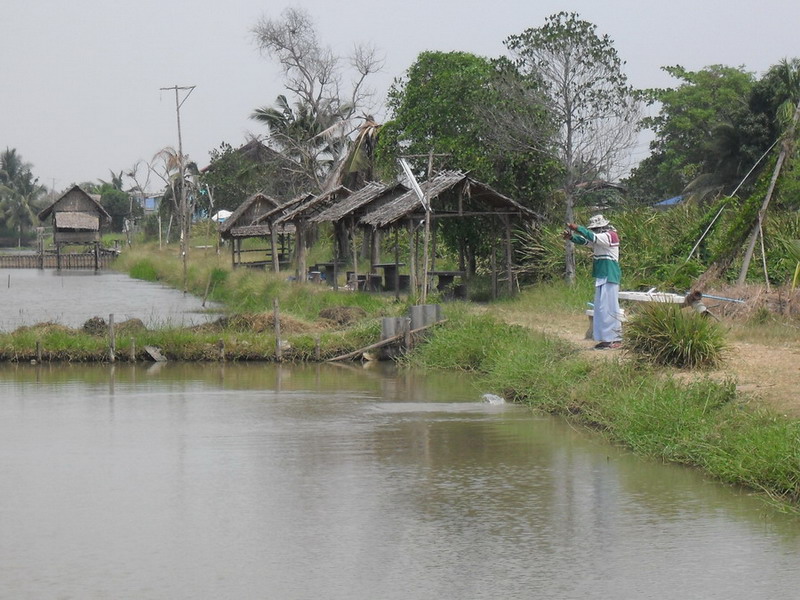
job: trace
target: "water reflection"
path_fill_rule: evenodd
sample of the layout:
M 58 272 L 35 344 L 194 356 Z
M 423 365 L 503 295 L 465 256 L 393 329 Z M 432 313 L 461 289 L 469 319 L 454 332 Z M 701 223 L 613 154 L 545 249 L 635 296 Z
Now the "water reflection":
M 480 388 L 463 376 L 396 371 L 381 365 L 368 371 L 329 365 L 190 365 L 169 363 L 155 370 L 147 366 L 9 366 L 0 369 L 0 478 L 11 492 L 0 496 L 0 597 L 233 598 L 734 598 L 794 598 L 800 578 L 797 565 L 800 524 L 745 493 L 708 481 L 695 471 L 645 462 L 555 419 L 534 416 L 520 406 L 482 404 Z

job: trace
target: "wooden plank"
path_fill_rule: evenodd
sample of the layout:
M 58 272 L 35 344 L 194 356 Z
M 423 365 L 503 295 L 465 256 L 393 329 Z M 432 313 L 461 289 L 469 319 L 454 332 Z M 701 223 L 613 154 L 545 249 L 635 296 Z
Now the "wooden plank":
M 145 346 L 144 350 L 148 356 L 149 356 L 156 362 L 167 362 L 167 358 L 162 354 L 159 348 L 152 346 Z

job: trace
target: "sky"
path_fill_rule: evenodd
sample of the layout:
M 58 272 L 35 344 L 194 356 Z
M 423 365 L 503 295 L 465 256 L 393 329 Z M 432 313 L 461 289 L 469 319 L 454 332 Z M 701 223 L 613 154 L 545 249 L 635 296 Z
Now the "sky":
M 256 107 L 272 106 L 276 97 L 284 92 L 279 67 L 257 49 L 251 29 L 263 18 L 278 18 L 286 6 L 305 9 L 313 18 L 321 42 L 344 56 L 358 43 L 373 45 L 384 59 L 383 70 L 370 80 L 374 95 L 373 113 L 380 116 L 386 93 L 394 78 L 402 76 L 422 50 L 465 51 L 491 58 L 504 54 L 504 38 L 543 25 L 548 16 L 561 11 L 575 12 L 613 39 L 631 84 L 636 88 L 667 87 L 676 84 L 660 67 L 679 64 L 693 71 L 714 64 L 741 66 L 758 75 L 782 59 L 800 56 L 800 2 L 737 0 L 576 0 L 572 2 L 541 0 L 409 0 L 403 2 L 307 0 L 291 4 L 250 0 L 136 0 L 4 0 L 0 12 L 0 150 L 14 148 L 45 186 L 61 192 L 73 183 L 111 179 L 111 172 L 129 171 L 138 161 L 148 162 L 165 146 L 179 146 L 175 92 L 164 88 L 196 86 L 188 97 L 181 91 L 180 123 L 184 153 L 201 167 L 209 163 L 209 152 L 224 142 L 237 146 L 267 130 L 249 117 Z M 633 164 L 647 155 L 647 143 L 644 139 L 632 153 Z M 159 182 L 154 180 L 149 191 L 158 191 Z

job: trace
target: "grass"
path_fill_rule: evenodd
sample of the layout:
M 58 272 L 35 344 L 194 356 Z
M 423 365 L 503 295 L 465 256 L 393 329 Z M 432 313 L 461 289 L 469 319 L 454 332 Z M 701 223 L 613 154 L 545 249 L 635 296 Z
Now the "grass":
M 624 340 L 624 347 L 638 358 L 660 365 L 682 368 L 713 367 L 721 363 L 727 346 L 723 328 L 712 318 L 706 317 L 690 309 L 684 310 L 673 304 L 654 302 L 643 304 L 632 316 L 625 325 Z

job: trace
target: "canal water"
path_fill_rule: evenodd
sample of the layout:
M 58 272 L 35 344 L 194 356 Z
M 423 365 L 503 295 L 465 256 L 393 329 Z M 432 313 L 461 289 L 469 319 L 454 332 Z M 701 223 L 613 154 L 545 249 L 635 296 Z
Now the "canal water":
M 126 274 L 109 271 L 78 270 L 0 269 L 0 331 L 12 331 L 23 325 L 29 326 L 44 322 L 54 322 L 66 326 L 79 328 L 91 317 L 101 317 L 107 320 L 110 314 L 114 314 L 116 323 L 133 318 L 141 319 L 147 327 L 180 326 L 204 323 L 220 315 L 207 312 L 217 306 L 207 301 L 205 308 L 201 299 L 160 284 L 133 279 Z
M 714 483 L 693 470 L 645 462 L 555 418 L 534 415 L 522 406 L 481 402 L 483 391 L 464 375 L 397 372 L 390 367 L 166 364 L 148 366 L 0 365 L 0 598 L 17 599 L 385 599 L 708 599 L 797 599 L 800 586 L 800 522 L 744 492 Z

